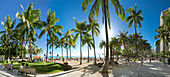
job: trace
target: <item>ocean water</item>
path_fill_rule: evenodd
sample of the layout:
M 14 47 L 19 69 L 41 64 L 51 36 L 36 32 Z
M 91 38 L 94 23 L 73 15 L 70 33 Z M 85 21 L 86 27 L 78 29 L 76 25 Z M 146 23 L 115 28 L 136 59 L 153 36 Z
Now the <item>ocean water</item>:
M 80 58 L 80 56 L 71 56 L 71 57 L 76 58 Z M 52 56 L 47 56 L 49 57 L 46 59 L 52 58 Z M 59 56 L 57 57 L 58 56 L 53 56 L 55 58 L 59 58 Z M 62 57 L 66 59 L 67 56 L 64 56 Z M 94 56 L 89 56 L 91 58 L 94 58 Z M 45 59 L 47 57 L 45 56 L 42 58 Z M 82 56 L 86 58 L 89 57 L 87 56 Z M 97 57 L 95 58 L 99 58 L 101 57 Z M 70 57 L 69 55 L 68 58 L 70 58 Z M 102 56 L 101 58 L 103 58 Z

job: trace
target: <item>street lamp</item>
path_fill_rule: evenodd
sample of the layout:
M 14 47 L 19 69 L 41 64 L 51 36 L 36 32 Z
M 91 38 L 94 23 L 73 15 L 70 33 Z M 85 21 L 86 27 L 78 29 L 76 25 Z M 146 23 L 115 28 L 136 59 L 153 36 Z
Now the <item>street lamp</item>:
M 49 53 L 51 56 L 52 57 L 51 53 L 50 51 Z M 53 58 L 51 58 L 51 59 L 52 59 Z

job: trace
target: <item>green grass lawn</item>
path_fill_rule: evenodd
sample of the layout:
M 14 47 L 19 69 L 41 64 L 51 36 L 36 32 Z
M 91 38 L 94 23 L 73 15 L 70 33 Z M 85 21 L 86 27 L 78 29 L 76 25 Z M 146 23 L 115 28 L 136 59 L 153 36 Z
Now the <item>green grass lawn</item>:
M 36 69 L 37 73 L 55 73 L 60 72 L 65 70 L 66 69 L 58 64 L 54 63 L 51 63 L 41 62 L 33 63 L 29 62 L 25 62 L 13 61 L 13 63 L 16 69 L 20 69 L 19 68 L 22 63 L 25 63 L 25 65 L 28 64 L 29 66 L 29 68 Z M 4 61 L 0 61 L 0 64 L 3 65 L 8 64 Z M 9 63 L 11 63 L 10 61 Z

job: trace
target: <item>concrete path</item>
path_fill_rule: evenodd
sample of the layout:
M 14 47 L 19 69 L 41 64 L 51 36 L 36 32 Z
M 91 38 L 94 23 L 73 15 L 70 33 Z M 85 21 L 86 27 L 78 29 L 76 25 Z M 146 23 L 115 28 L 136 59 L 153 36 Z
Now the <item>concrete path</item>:
M 164 67 L 163 63 L 161 63 L 158 61 L 152 61 L 151 65 L 149 62 L 150 61 L 145 61 L 144 65 L 141 65 L 140 62 L 135 62 L 137 63 L 132 62 L 128 65 L 130 66 L 126 66 L 124 63 L 116 66 L 116 65 L 111 67 L 111 72 L 109 73 L 100 73 L 100 72 L 102 68 L 97 68 L 99 67 L 95 66 L 91 63 L 86 63 L 82 65 L 72 65 L 73 67 L 73 69 L 68 71 L 61 72 L 54 74 L 38 74 L 37 77 L 170 77 L 170 65 L 169 65 L 166 67 Z M 17 75 L 16 72 L 12 73 L 10 72 L 2 69 L 2 66 L 0 66 L 0 77 L 23 77 L 23 75 Z
M 51 75 L 51 76 L 58 77 L 170 77 L 170 66 L 164 67 L 163 63 L 161 63 L 158 61 L 152 61 L 151 65 L 149 62 L 150 61 L 145 61 L 144 65 L 141 65 L 139 61 L 135 63 L 133 62 L 130 63 L 129 66 L 124 65 L 126 64 L 122 64 L 115 66 L 111 67 L 111 73 L 100 73 L 101 70 L 102 69 L 95 66 L 91 63 L 80 66 L 77 66 L 82 68 L 80 68 L 74 69 L 66 72 L 62 72 L 58 74 Z M 44 77 L 43 75 L 39 75 L 40 77 Z
M 23 77 L 23 75 L 19 75 L 17 72 L 17 71 L 12 72 L 7 70 L 4 70 L 4 68 L 1 64 L 0 66 L 0 77 Z

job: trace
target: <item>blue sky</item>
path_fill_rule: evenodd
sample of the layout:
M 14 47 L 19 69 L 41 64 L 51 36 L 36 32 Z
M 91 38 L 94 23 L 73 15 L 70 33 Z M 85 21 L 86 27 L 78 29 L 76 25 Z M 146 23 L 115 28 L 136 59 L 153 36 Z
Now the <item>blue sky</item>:
M 75 28 L 75 23 L 73 19 L 74 16 L 78 21 L 80 21 L 87 20 L 90 8 L 92 7 L 90 6 L 87 11 L 88 12 L 83 12 L 81 8 L 81 3 L 82 5 L 83 0 L 2 0 L 0 4 L 0 8 L 1 12 L 0 13 L 0 21 L 4 21 L 4 17 L 5 17 L 8 15 L 14 19 L 17 19 L 17 23 L 20 22 L 15 16 L 16 13 L 22 11 L 22 9 L 20 6 L 21 3 L 26 10 L 26 8 L 32 1 L 34 9 L 40 9 L 42 17 L 41 18 L 42 21 L 46 21 L 47 16 L 47 12 L 50 7 L 51 9 L 51 10 L 56 12 L 56 18 L 57 16 L 60 20 L 57 24 L 63 25 L 64 29 L 65 30 L 61 30 L 65 33 L 68 29 L 72 29 Z M 158 27 L 160 23 L 160 17 L 161 11 L 162 11 L 170 7 L 170 0 L 120 0 L 121 5 L 123 6 L 124 10 L 128 9 L 130 7 L 134 7 L 136 3 L 138 6 L 138 10 L 142 9 L 142 14 L 144 18 L 144 22 L 142 22 L 142 28 L 139 28 L 137 31 L 141 33 L 142 33 L 144 39 L 147 39 L 150 44 L 151 44 L 152 48 L 154 48 L 154 44 L 155 40 L 154 37 L 157 33 L 155 31 Z M 110 9 L 111 21 L 111 25 L 112 29 L 109 32 L 109 38 L 110 38 L 119 34 L 119 31 L 123 31 L 123 29 L 124 29 L 130 33 L 134 33 L 134 27 L 128 29 L 128 25 L 125 21 L 121 21 L 119 17 L 118 18 L 115 12 L 114 13 L 114 9 L 111 4 Z M 98 47 L 100 42 L 102 39 L 105 40 L 105 36 L 104 25 L 102 24 L 101 17 L 101 13 L 100 11 L 99 16 L 97 19 L 99 20 L 101 34 L 97 37 L 95 37 L 96 45 L 96 52 L 98 53 L 102 53 L 103 51 L 103 49 L 101 49 Z M 46 35 L 45 35 L 40 39 L 35 42 L 35 43 L 38 47 L 43 49 L 44 53 L 46 52 Z M 72 48 L 72 55 L 74 56 L 78 56 L 79 54 L 79 38 L 76 43 L 76 49 Z M 54 47 L 54 55 L 58 54 L 61 55 L 61 49 L 59 48 L 55 49 Z M 83 50 L 83 56 L 87 56 L 87 46 L 83 46 L 82 52 Z M 0 30 L 4 30 L 2 25 L 0 25 Z M 93 50 L 91 50 L 90 53 L 91 56 L 93 56 Z M 64 56 L 66 52 L 64 48 Z M 128 13 L 126 13 L 126 18 L 128 15 Z M 40 31 L 36 32 L 39 33 L 40 33 Z M 48 50 L 51 51 L 51 49 Z

